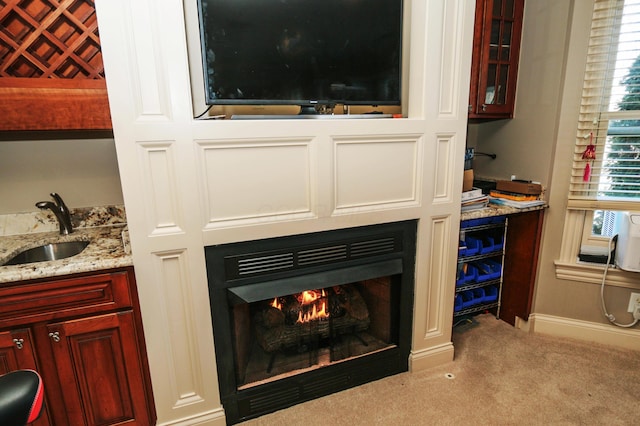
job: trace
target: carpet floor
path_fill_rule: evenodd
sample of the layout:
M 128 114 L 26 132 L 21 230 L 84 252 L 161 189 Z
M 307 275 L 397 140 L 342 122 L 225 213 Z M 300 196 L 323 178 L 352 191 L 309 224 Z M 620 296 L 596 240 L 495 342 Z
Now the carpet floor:
M 474 317 L 475 327 L 462 327 L 452 333 L 456 359 L 450 363 L 415 373 L 403 373 L 301 404 L 245 422 L 242 425 L 455 425 L 470 424 L 505 425 L 640 425 L 640 352 L 602 345 L 529 333 L 515 328 L 489 314 Z

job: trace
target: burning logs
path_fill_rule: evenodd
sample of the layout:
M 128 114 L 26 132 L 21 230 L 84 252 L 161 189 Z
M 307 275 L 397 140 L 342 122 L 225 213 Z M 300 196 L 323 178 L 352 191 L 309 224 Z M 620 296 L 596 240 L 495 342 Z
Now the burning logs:
M 306 291 L 299 294 L 276 298 L 268 306 L 256 313 L 255 318 L 256 337 L 260 345 L 266 352 L 271 353 L 281 349 L 298 348 L 303 347 L 312 342 L 349 333 L 354 333 L 365 330 L 369 327 L 370 320 L 367 306 L 359 291 L 353 283 L 319 290 Z

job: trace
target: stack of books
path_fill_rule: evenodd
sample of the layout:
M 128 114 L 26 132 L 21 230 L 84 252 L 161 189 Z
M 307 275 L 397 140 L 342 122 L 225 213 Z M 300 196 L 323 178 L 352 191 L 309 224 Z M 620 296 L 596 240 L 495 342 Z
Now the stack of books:
M 461 205 L 461 212 L 465 212 L 470 211 L 481 209 L 487 207 L 489 200 L 489 196 L 483 193 L 480 188 L 473 188 L 469 191 L 462 192 Z
M 492 204 L 520 208 L 529 208 L 543 205 L 546 203 L 540 197 L 542 192 L 542 188 L 540 184 L 524 181 L 496 181 L 496 190 L 491 190 L 489 196 L 489 202 Z

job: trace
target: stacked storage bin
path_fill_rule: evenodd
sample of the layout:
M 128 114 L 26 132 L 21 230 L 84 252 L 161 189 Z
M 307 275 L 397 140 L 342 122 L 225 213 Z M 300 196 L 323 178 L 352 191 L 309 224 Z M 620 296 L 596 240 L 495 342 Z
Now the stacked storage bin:
M 507 225 L 506 216 L 497 216 L 478 219 L 468 220 L 461 222 L 460 240 L 458 258 L 456 284 L 456 293 L 454 303 L 454 317 L 473 313 L 497 307 L 499 310 L 499 296 L 502 284 L 502 269 L 504 254 L 504 245 Z

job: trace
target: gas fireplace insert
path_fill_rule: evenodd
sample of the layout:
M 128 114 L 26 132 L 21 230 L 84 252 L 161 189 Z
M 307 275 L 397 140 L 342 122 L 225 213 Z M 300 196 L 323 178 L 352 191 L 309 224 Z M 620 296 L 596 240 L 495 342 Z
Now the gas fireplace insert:
M 308 400 L 407 370 L 411 338 L 415 264 L 416 220 L 205 247 L 208 280 L 220 393 L 228 424 L 233 424 Z

